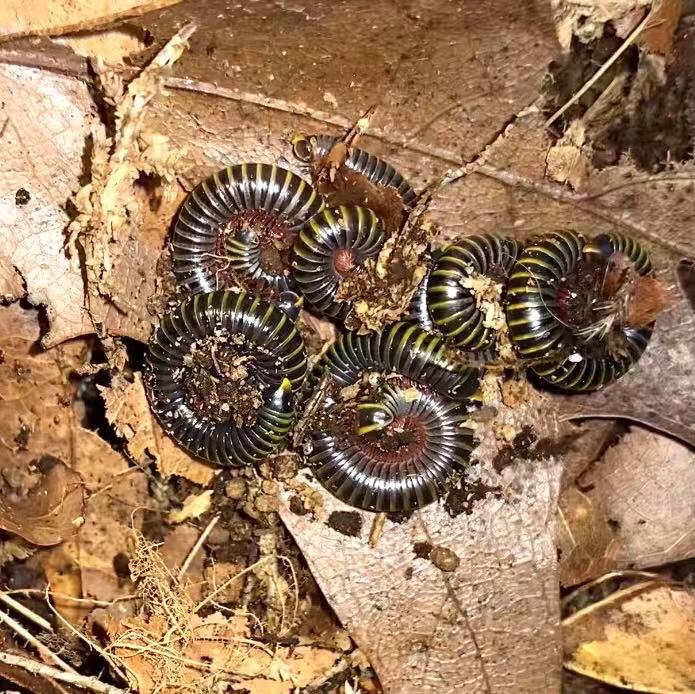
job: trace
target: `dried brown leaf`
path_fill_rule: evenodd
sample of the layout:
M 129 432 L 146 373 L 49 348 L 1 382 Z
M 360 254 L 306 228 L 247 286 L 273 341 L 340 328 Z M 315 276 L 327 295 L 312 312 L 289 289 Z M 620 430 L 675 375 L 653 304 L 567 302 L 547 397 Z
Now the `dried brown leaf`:
M 61 463 L 55 463 L 43 476 L 40 482 L 33 488 L 29 490 L 27 496 L 16 498 L 5 496 L 0 500 L 0 528 L 18 535 L 35 545 L 48 546 L 57 544 L 75 534 L 84 521 L 84 493 L 82 480 L 79 474 Z
M 88 0 L 71 0 L 68 4 L 63 0 L 7 0 L 0 9 L 0 38 L 4 39 L 14 37 L 32 35 L 57 35 L 63 33 L 79 31 L 101 25 L 107 24 L 117 19 L 135 16 L 174 4 L 181 0 L 109 0 L 105 2 L 92 2 Z
M 215 472 L 213 468 L 193 458 L 169 438 L 153 416 L 148 404 L 141 375 L 137 373 L 131 382 L 120 376 L 114 377 L 111 386 L 99 389 L 105 404 L 107 417 L 119 435 L 125 439 L 128 450 L 133 459 L 145 465 L 153 458 L 160 472 L 165 478 L 174 475 L 184 477 L 197 484 L 206 485 L 212 481 Z
M 129 464 L 125 458 L 94 432 L 78 429 L 73 433 L 75 448 L 74 469 L 80 472 L 89 493 L 84 525 L 65 549 L 79 568 L 82 597 L 91 597 L 104 600 L 111 600 L 132 592 L 132 585 L 128 578 L 128 561 L 132 553 L 134 532 L 140 528 L 145 509 L 151 505 L 146 475 L 140 469 Z
M 620 544 L 608 522 L 603 506 L 572 485 L 564 491 L 559 499 L 557 544 L 560 553 L 559 578 L 562 586 L 572 586 L 605 573 L 616 566 L 616 560 L 621 551 Z
M 563 624 L 565 667 L 611 685 L 660 694 L 690 693 L 695 691 L 695 592 L 685 587 L 655 582 L 649 582 L 614 593 L 603 600 L 570 616 Z
M 189 495 L 184 501 L 181 509 L 169 512 L 167 519 L 169 523 L 178 524 L 190 519 L 198 517 L 210 509 L 213 490 L 207 490 L 197 494 Z
M 41 460 L 70 462 L 72 454 L 71 430 L 75 424 L 71 405 L 74 395 L 74 387 L 67 379 L 68 372 L 82 363 L 85 347 L 84 343 L 76 342 L 44 352 L 38 346 L 40 331 L 38 311 L 14 304 L 0 309 L 0 469 L 11 486 L 18 492 L 37 481 L 32 479 L 31 464 Z

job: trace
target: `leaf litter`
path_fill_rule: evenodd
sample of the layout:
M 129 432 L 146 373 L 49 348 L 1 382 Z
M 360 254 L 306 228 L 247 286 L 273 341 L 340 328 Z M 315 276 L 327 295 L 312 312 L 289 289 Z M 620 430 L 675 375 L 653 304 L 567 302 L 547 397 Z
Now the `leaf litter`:
M 133 170 L 118 170 L 116 153 L 119 146 L 106 141 L 113 136 L 114 142 L 123 137 L 123 132 L 111 134 L 97 126 L 97 140 L 101 142 L 102 148 L 97 147 L 93 160 L 93 173 L 97 191 L 103 185 L 102 196 L 91 189 L 84 189 L 75 200 L 80 211 L 79 228 L 73 228 L 86 249 L 90 248 L 91 257 L 96 261 L 89 271 L 91 273 L 88 288 L 92 320 L 96 317 L 97 331 L 104 339 L 106 351 L 112 366 L 121 367 L 125 364 L 127 355 L 122 345 L 110 342 L 111 336 L 125 335 L 145 339 L 152 321 L 150 310 L 142 301 L 145 296 L 149 299 L 159 291 L 153 278 L 137 272 L 132 282 L 130 273 L 122 273 L 123 264 L 134 256 L 135 239 L 148 238 L 148 231 L 140 232 L 139 227 L 148 225 L 143 223 L 151 198 L 151 193 L 142 191 L 139 186 L 143 181 L 142 172 L 154 176 L 151 180 L 156 181 L 156 187 L 169 190 L 161 199 L 168 198 L 172 208 L 161 207 L 160 228 L 164 219 L 170 219 L 176 200 L 180 200 L 181 192 L 174 180 L 177 165 L 175 158 L 171 158 L 171 151 L 176 148 L 169 139 L 147 132 L 141 132 L 135 149 L 129 149 L 129 154 L 137 163 L 137 177 Z M 625 193 L 633 184 L 635 165 L 629 158 L 625 158 L 612 168 L 604 169 L 601 173 L 593 170 L 586 155 L 587 141 L 585 136 L 577 135 L 573 141 L 566 143 L 565 156 L 557 156 L 551 168 L 550 142 L 546 135 L 538 136 L 520 152 L 515 149 L 519 142 L 514 139 L 525 135 L 524 128 L 528 127 L 538 132 L 542 129 L 538 120 L 527 114 L 518 118 L 511 128 L 501 136 L 493 149 L 492 155 L 478 173 L 466 177 L 454 187 L 463 204 L 450 206 L 446 214 L 458 213 L 468 226 L 467 231 L 474 230 L 487 216 L 487 223 L 492 220 L 503 227 L 519 229 L 522 236 L 533 232 L 538 219 L 543 219 L 545 225 L 551 221 L 557 224 L 567 223 L 568 218 L 589 230 L 595 225 L 596 217 L 584 210 L 577 215 L 581 205 L 594 204 L 594 195 L 600 203 L 593 209 L 609 218 L 613 215 L 611 224 L 616 224 L 616 211 L 624 207 Z M 164 514 L 171 520 L 178 520 L 177 512 L 191 515 L 173 530 L 161 529 L 164 544 L 161 549 L 164 554 L 168 542 L 172 550 L 169 554 L 177 556 L 179 561 L 186 561 L 197 540 L 202 537 L 200 529 L 189 524 L 191 520 L 208 522 L 210 513 L 220 512 L 219 497 L 198 488 L 184 485 L 179 481 L 186 476 L 192 482 L 218 485 L 212 479 L 212 472 L 207 473 L 211 476 L 206 480 L 203 471 L 179 474 L 185 467 L 185 460 L 180 468 L 173 464 L 168 469 L 163 461 L 168 457 L 159 450 L 169 441 L 163 436 L 158 442 L 152 421 L 146 422 L 149 417 L 138 379 L 140 374 L 130 375 L 125 369 L 126 378 L 119 381 L 119 375 L 108 385 L 100 386 L 107 413 L 122 442 L 126 443 L 127 460 L 117 453 L 121 467 L 113 468 L 122 470 L 125 480 L 131 475 L 145 483 L 153 481 L 150 475 L 152 462 L 163 476 L 173 475 L 170 485 L 181 484 L 180 496 L 173 504 L 161 497 L 161 488 L 158 497 L 156 480 L 151 490 L 144 489 L 143 503 L 149 507 L 147 513 L 151 514 L 156 509 L 155 516 L 160 517 Z M 173 619 L 154 610 L 150 613 L 143 611 L 132 613 L 127 617 L 133 631 L 129 636 L 141 651 L 133 656 L 134 649 L 128 641 L 121 642 L 122 651 L 119 655 L 125 663 L 128 659 L 137 664 L 133 672 L 124 669 L 133 682 L 140 682 L 141 687 L 156 686 L 151 673 L 158 671 L 151 669 L 162 664 L 157 662 L 158 657 L 172 658 L 174 662 L 164 661 L 164 671 L 171 674 L 172 682 L 183 682 L 184 686 L 190 686 L 189 680 L 195 672 L 200 677 L 201 673 L 199 661 L 207 664 L 208 652 L 199 644 L 200 651 L 177 650 L 182 643 L 190 644 L 189 632 L 198 630 L 210 641 L 216 643 L 215 648 L 225 649 L 216 641 L 224 641 L 224 637 L 216 640 L 212 633 L 237 638 L 247 638 L 258 633 L 253 628 L 253 618 L 247 617 L 246 626 L 217 625 L 215 619 L 224 622 L 215 611 L 201 618 L 200 623 L 180 614 L 190 608 L 191 601 L 189 593 L 183 594 L 176 575 L 176 562 L 164 572 L 158 569 L 154 571 L 175 595 L 184 609 L 172 608 Z M 663 195 L 664 186 L 670 186 L 669 176 L 685 175 L 674 183 L 675 190 L 687 192 L 689 169 L 690 163 L 673 164 L 663 175 L 644 184 L 637 182 L 641 195 L 636 197 L 636 201 L 627 217 L 628 225 L 634 219 L 639 219 L 641 229 L 650 220 L 656 220 L 654 227 L 666 223 L 674 239 L 673 245 L 681 244 L 684 249 L 689 241 L 687 231 L 687 215 L 682 213 L 684 208 L 677 196 L 671 196 L 674 190 L 668 190 L 669 195 Z M 257 585 L 262 587 L 270 596 L 270 614 L 266 616 L 275 628 L 282 629 L 287 608 L 287 592 L 291 584 L 289 575 L 281 575 L 279 568 L 283 562 L 277 560 L 277 546 L 271 533 L 255 546 L 264 559 L 268 559 L 268 566 L 258 572 L 252 571 Z M 601 564 L 606 558 L 612 556 L 611 541 L 615 539 L 614 524 L 608 521 L 621 521 L 613 517 L 612 512 L 616 504 L 610 501 L 611 516 L 604 514 L 593 527 L 584 522 L 584 529 L 589 530 L 588 541 L 575 543 L 584 554 L 578 569 L 571 569 L 569 573 L 574 573 L 574 580 L 584 580 L 609 568 L 608 564 Z M 121 588 L 133 589 L 135 584 L 139 593 L 141 585 L 149 585 L 146 570 L 149 565 L 158 566 L 162 557 L 153 557 L 152 552 L 158 553 L 153 547 L 144 551 L 142 542 L 148 542 L 141 533 L 143 523 L 138 519 L 134 543 L 127 551 L 142 552 L 148 559 L 143 573 L 138 573 L 138 563 L 128 569 L 128 577 Z M 203 555 L 210 560 L 209 547 L 203 547 L 201 552 L 192 558 L 190 566 L 191 577 L 202 575 L 219 587 L 219 576 L 228 576 L 221 585 L 253 566 L 254 562 L 240 564 L 233 568 L 228 561 L 226 568 L 219 573 L 213 568 L 226 563 L 208 566 L 206 575 L 202 560 Z M 587 488 L 592 485 L 599 486 L 596 479 L 576 488 L 577 493 L 569 499 L 567 509 L 580 517 L 592 514 L 586 505 L 599 507 L 600 489 L 595 492 L 596 498 L 592 498 L 592 489 Z M 268 522 L 267 511 L 258 511 L 256 501 L 247 497 L 255 483 L 247 484 L 242 478 L 234 477 L 228 479 L 222 474 L 219 481 L 230 490 L 240 488 L 244 506 L 261 522 Z M 494 436 L 497 445 L 514 447 L 523 433 L 523 416 L 519 422 L 509 423 L 507 430 L 497 427 Z M 100 74 L 104 94 L 116 104 L 123 98 L 124 92 L 117 75 L 102 70 Z M 553 169 L 553 175 L 572 184 L 577 190 L 576 196 L 560 194 L 556 188 L 543 189 L 543 174 L 547 171 L 546 166 Z M 612 21 L 624 23 L 621 31 L 629 33 L 645 16 L 644 11 L 635 11 L 634 4 L 623 13 L 617 12 Z M 154 232 L 152 237 L 149 251 L 138 254 L 138 258 L 146 258 L 142 267 L 154 267 L 152 261 L 159 257 L 163 244 L 161 232 Z M 293 686 L 295 682 L 287 673 L 286 664 L 271 659 L 268 669 L 278 677 L 270 681 L 282 686 Z M 543 490 L 531 484 L 526 489 L 520 481 L 507 480 L 503 475 L 504 493 L 509 500 L 521 488 L 532 494 L 541 494 Z M 529 474 L 517 452 L 510 455 L 510 460 L 516 461 L 508 471 L 522 476 Z M 113 201 L 109 202 L 109 192 L 117 189 L 124 194 L 125 205 L 113 214 Z M 32 443 L 31 435 L 26 440 L 26 430 L 18 430 L 19 438 L 14 442 L 13 453 L 21 455 L 21 446 Z M 82 591 L 81 582 L 85 577 L 78 564 L 72 598 L 81 599 Z M 389 535 L 394 532 L 392 525 L 386 525 L 376 546 L 377 551 L 394 538 Z M 119 503 L 127 509 L 128 515 L 133 513 L 133 502 L 137 497 L 126 491 Z M 495 409 L 499 405 L 494 384 L 489 384 L 488 407 Z M 19 273 L 8 269 L 10 293 L 17 291 Z M 117 522 L 123 530 L 123 540 L 129 534 L 132 542 L 132 529 L 124 517 L 120 517 Z M 92 501 L 96 502 L 100 497 L 107 498 L 112 489 L 104 489 L 100 486 L 94 486 L 93 491 L 96 495 Z M 448 234 L 457 224 L 442 223 L 435 206 L 435 225 L 441 226 Z M 625 540 L 638 536 L 639 528 L 627 532 L 620 539 L 621 552 L 626 547 Z M 516 176 L 511 178 L 512 183 L 502 181 L 502 169 L 494 167 L 512 168 Z M 199 600 L 204 600 L 202 589 L 192 587 L 184 575 L 184 586 L 194 595 L 200 594 Z M 56 561 L 54 566 L 64 568 L 72 559 L 69 554 L 60 556 L 56 552 L 56 557 L 64 562 Z M 376 658 L 380 669 L 392 678 L 392 665 Z M 273 497 L 272 487 L 266 486 L 267 491 L 260 493 L 255 499 L 268 499 Z M 616 188 L 614 193 L 605 194 L 606 187 L 601 185 L 603 181 L 611 181 Z M 330 581 L 324 584 L 325 593 L 336 600 Z M 655 439 L 653 457 L 656 464 L 659 460 L 656 451 L 661 451 L 659 440 Z M 60 568 L 52 568 L 50 574 L 55 580 L 61 573 Z M 437 540 L 437 546 L 448 546 L 447 537 L 443 537 Z M 122 189 L 118 187 L 120 174 L 128 181 Z M 320 505 L 314 507 L 316 518 L 320 518 L 323 512 Z M 219 526 L 211 530 L 210 541 L 215 541 Z M 174 605 L 168 592 L 169 597 L 160 598 L 163 604 Z M 614 407 L 621 399 L 616 396 L 606 407 Z M 511 392 L 504 404 L 514 403 L 515 397 Z M 101 218 L 104 211 L 107 218 L 112 215 L 108 224 L 104 224 Z M 492 193 L 486 203 L 481 205 L 481 200 L 488 192 Z M 109 456 L 103 448 L 98 456 L 110 460 Z M 243 596 L 243 588 L 240 596 L 235 590 L 231 594 L 232 598 L 238 599 Z M 496 496 L 486 494 L 487 501 L 494 504 Z M 305 548 L 311 561 L 312 550 L 308 543 Z M 630 460 L 629 454 L 621 454 L 620 458 L 626 462 Z M 156 164 L 148 163 L 146 158 L 152 154 Z M 340 576 L 337 572 L 330 580 L 340 582 Z M 219 653 L 213 649 L 214 653 L 210 657 L 214 663 Z M 259 686 L 259 691 L 267 691 L 260 682 L 253 682 Z M 22 550 L 16 544 L 8 553 Z M 635 480 L 634 473 L 622 471 L 623 475 L 633 475 L 630 479 Z M 381 316 L 367 318 L 367 320 L 382 320 Z M 493 476 L 489 481 L 495 483 L 501 481 Z M 588 31 L 592 24 L 588 22 L 583 31 Z M 682 226 L 684 230 L 680 237 L 677 230 Z M 33 282 L 27 282 L 27 289 L 31 290 Z M 99 587 L 96 594 L 104 592 L 105 588 Z M 399 295 L 397 301 L 404 301 L 404 295 Z M 113 513 L 111 509 L 103 511 L 105 515 Z M 668 247 L 669 239 L 665 239 L 664 249 Z M 687 556 L 690 550 L 683 549 L 683 555 Z M 109 481 L 104 486 L 109 488 L 113 482 Z M 135 303 L 130 302 L 133 296 L 137 297 Z M 52 317 L 57 320 L 61 319 L 59 314 Z M 622 405 L 630 400 L 622 398 Z M 675 402 L 673 406 L 681 406 L 681 402 Z M 563 168 L 568 174 L 563 179 Z M 203 672 L 203 677 L 214 674 Z M 516 400 L 525 401 L 525 395 Z M 543 446 L 537 446 L 542 455 Z M 205 508 L 209 499 L 211 508 Z M 225 587 L 216 597 L 225 593 Z M 589 471 L 585 480 L 591 479 Z M 243 677 L 253 677 L 245 672 Z M 93 211 L 102 205 L 101 211 Z M 236 484 L 241 478 L 243 485 Z M 241 582 L 238 578 L 230 583 Z M 258 642 L 263 646 L 268 646 L 262 641 Z M 221 661 L 226 662 L 227 653 Z M 547 469 L 538 472 L 547 474 Z M 611 532 L 606 534 L 606 525 Z M 591 537 L 591 532 L 600 538 Z M 574 539 L 582 536 L 575 533 Z M 254 679 L 245 681 L 245 686 Z M 647 464 L 642 460 L 640 467 Z M 520 160 L 513 161 L 520 154 Z M 110 609 L 122 603 L 115 603 Z M 236 495 L 235 490 L 229 498 Z M 104 571 L 109 573 L 105 564 Z M 230 675 L 223 672 L 220 676 Z M 620 462 L 614 466 L 620 468 Z M 144 153 L 149 147 L 149 154 Z M 628 497 L 629 502 L 635 497 Z M 658 380 L 658 369 L 655 375 Z M 51 588 L 55 588 L 51 580 Z M 50 562 L 44 562 L 47 567 Z M 123 122 L 128 123 L 127 117 Z M 342 595 L 341 600 L 347 599 Z M 126 500 L 132 503 L 125 504 Z M 249 651 L 255 654 L 256 650 Z

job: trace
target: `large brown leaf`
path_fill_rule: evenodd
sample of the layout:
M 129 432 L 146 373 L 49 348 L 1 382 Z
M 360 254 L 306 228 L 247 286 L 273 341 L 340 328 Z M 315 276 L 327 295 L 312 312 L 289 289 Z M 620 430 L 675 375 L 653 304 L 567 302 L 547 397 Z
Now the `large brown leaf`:
M 81 476 L 61 463 L 57 463 L 48 470 L 39 483 L 22 498 L 15 498 L 5 495 L 0 501 L 0 528 L 20 536 L 35 545 L 48 546 L 57 544 L 73 535 L 84 522 L 84 496 Z

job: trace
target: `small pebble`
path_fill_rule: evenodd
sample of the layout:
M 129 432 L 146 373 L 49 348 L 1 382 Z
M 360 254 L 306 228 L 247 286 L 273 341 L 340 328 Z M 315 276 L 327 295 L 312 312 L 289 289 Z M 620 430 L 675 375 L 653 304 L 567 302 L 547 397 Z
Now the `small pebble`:
M 451 550 L 445 547 L 434 547 L 429 556 L 430 561 L 438 568 L 442 571 L 447 572 L 453 571 L 459 566 L 460 560 L 457 554 Z
M 246 494 L 247 485 L 245 480 L 241 478 L 235 478 L 226 483 L 225 489 L 225 493 L 228 498 L 234 500 L 238 500 L 244 498 Z

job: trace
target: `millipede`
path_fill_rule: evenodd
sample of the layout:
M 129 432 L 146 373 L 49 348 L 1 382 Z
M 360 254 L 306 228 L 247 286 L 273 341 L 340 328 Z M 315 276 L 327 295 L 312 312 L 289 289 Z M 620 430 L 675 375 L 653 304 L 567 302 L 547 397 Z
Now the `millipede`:
M 446 489 L 446 482 L 468 462 L 473 445 L 472 431 L 466 427 L 466 402 L 478 387 L 479 373 L 476 369 L 458 366 L 448 360 L 442 339 L 408 323 L 397 323 L 381 331 L 362 335 L 352 332 L 341 335 L 325 354 L 320 366 L 339 387 L 355 385 L 364 375 L 374 373 L 387 379 L 380 393 L 356 404 L 356 426 L 353 431 L 339 425 L 336 433 L 327 425 L 311 431 L 312 449 L 307 461 L 323 485 L 346 503 L 371 511 L 405 511 L 419 508 L 440 498 Z M 333 420 L 340 406 L 333 397 L 326 397 L 325 406 Z
M 470 283 L 473 278 L 485 277 L 503 287 L 519 253 L 519 244 L 512 238 L 489 234 L 465 237 L 453 244 L 444 247 L 433 262 L 425 289 L 427 310 L 434 326 L 450 343 L 467 350 L 479 350 L 489 345 L 494 339 L 496 332 L 487 324 L 485 311 L 481 308 Z
M 508 291 L 510 301 L 507 311 L 510 335 L 520 357 L 534 361 L 530 368 L 545 381 L 563 390 L 591 391 L 600 389 L 626 374 L 639 359 L 648 345 L 653 326 L 635 327 L 623 323 L 615 296 L 617 288 L 607 291 L 607 274 L 611 261 L 618 253 L 625 257 L 632 271 L 639 276 L 649 276 L 652 272 L 649 255 L 640 243 L 621 234 L 603 234 L 588 242 L 578 233 L 571 231 L 557 231 L 545 235 L 524 250 L 512 271 Z
M 294 245 L 292 265 L 295 279 L 303 295 L 313 309 L 328 316 L 344 320 L 351 310 L 351 302 L 335 300 L 335 296 L 343 278 L 357 270 L 364 261 L 377 254 L 384 244 L 386 233 L 382 224 L 373 211 L 359 206 L 342 206 L 336 209 L 327 208 L 307 222 L 300 231 Z
M 409 209 L 414 206 L 417 198 L 416 192 L 404 177 L 390 164 L 363 149 L 351 147 L 345 161 L 345 166 L 353 171 L 362 175 L 376 185 L 393 188 L 399 195 L 405 207 Z M 296 134 L 292 141 L 293 153 L 298 160 L 306 164 L 314 163 L 327 155 L 340 140 L 340 138 L 327 135 L 316 135 Z
M 448 400 L 434 392 L 426 392 L 408 384 L 395 385 L 385 384 L 375 402 L 372 398 L 357 403 L 354 429 L 337 433 L 328 428 L 312 432 L 312 451 L 307 461 L 322 484 L 334 495 L 349 505 L 372 511 L 405 512 L 424 507 L 440 498 L 447 490 L 448 484 L 455 474 L 464 470 L 473 448 L 473 434 L 465 423 L 467 415 L 462 403 Z
M 252 465 L 282 450 L 296 421 L 298 408 L 304 408 L 295 443 L 305 441 L 299 452 L 324 487 L 347 504 L 370 511 L 408 512 L 439 500 L 468 465 L 475 444 L 467 414 L 478 397 L 483 368 L 501 364 L 500 330 L 508 331 L 517 361 L 542 380 L 564 391 L 600 390 L 629 371 L 647 348 L 657 314 L 665 304 L 665 289 L 654 277 L 649 252 L 635 238 L 618 233 L 600 234 L 589 240 L 572 230 L 550 231 L 523 248 L 514 238 L 494 233 L 471 235 L 428 253 L 431 262 L 404 318 L 372 332 L 344 331 L 327 347 L 307 378 L 307 353 L 295 321 L 301 307 L 345 324 L 358 298 L 367 261 L 376 257 L 418 200 L 414 189 L 392 165 L 338 137 L 297 135 L 292 141 L 294 156 L 312 172 L 314 186 L 290 170 L 264 163 L 244 163 L 222 169 L 194 187 L 176 217 L 172 238 L 174 271 L 183 300 L 162 317 L 149 342 L 143 378 L 151 408 L 167 433 L 192 455 L 220 466 Z M 506 361 L 513 356 L 504 341 Z
M 185 200 L 176 220 L 172 239 L 174 270 L 182 294 L 192 294 L 226 288 L 236 284 L 245 289 L 268 290 L 273 294 L 296 289 L 290 270 L 287 256 L 298 231 L 305 223 L 322 210 L 324 202 L 313 186 L 289 170 L 273 165 L 258 163 L 245 163 L 225 168 L 204 180 L 193 189 Z
M 145 368 L 145 382 L 151 408 L 168 434 L 193 455 L 219 465 L 248 465 L 260 461 L 283 446 L 295 419 L 292 393 L 298 391 L 304 381 L 307 365 L 304 343 L 293 322 L 286 313 L 274 305 L 244 292 L 225 290 L 198 294 L 184 300 L 162 318 L 150 341 Z

